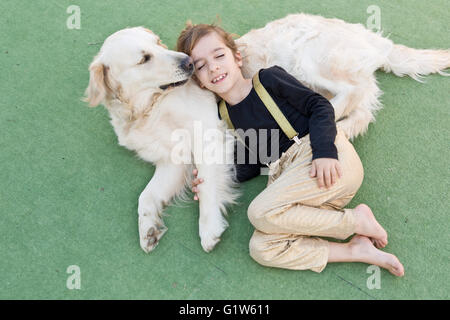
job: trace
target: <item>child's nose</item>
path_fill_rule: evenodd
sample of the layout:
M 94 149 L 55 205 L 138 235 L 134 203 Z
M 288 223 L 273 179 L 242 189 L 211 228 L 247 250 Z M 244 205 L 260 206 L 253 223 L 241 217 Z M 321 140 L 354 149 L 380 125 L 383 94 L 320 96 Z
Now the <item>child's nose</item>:
M 217 70 L 219 70 L 220 67 L 217 65 L 211 65 L 210 67 L 210 71 L 213 72 Z

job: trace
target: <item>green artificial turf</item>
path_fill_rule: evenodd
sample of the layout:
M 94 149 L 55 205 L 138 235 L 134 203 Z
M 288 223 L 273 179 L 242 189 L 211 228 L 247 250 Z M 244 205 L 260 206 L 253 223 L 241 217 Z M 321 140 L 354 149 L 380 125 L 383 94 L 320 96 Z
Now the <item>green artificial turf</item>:
M 211 23 L 219 14 L 224 28 L 240 35 L 290 13 L 302 12 L 340 18 L 353 23 L 366 23 L 368 5 L 378 5 L 381 10 L 381 26 L 394 42 L 417 48 L 450 48 L 450 4 L 448 0 L 416 1 L 360 0 L 344 1 L 271 0 L 225 1 L 198 0 L 180 1 L 26 1 L 1 0 L 0 5 L 1 17 L 0 66 L 1 97 L 0 102 L 0 298 L 5 299 L 275 299 L 449 299 L 449 293 L 449 160 L 449 131 L 450 79 L 437 75 L 427 76 L 425 85 L 410 79 L 377 72 L 384 108 L 378 113 L 376 123 L 370 125 L 368 133 L 354 142 L 365 168 L 365 181 L 350 206 L 363 202 L 369 204 L 390 235 L 386 251 L 396 254 L 405 266 L 405 278 L 397 278 L 382 269 L 380 289 L 368 289 L 368 265 L 360 263 L 329 264 L 320 275 L 311 271 L 294 271 L 261 267 L 249 257 L 248 245 L 253 229 L 246 216 L 247 205 L 266 185 L 267 176 L 261 176 L 239 186 L 243 192 L 239 205 L 230 208 L 229 227 L 212 253 L 203 253 L 198 234 L 198 204 L 194 201 L 181 207 L 170 206 L 166 209 L 168 230 L 155 250 L 147 255 L 139 247 L 137 223 L 137 200 L 153 173 L 155 167 L 138 159 L 135 154 L 119 146 L 104 107 L 88 108 L 80 99 L 88 83 L 88 66 L 107 36 L 123 27 L 143 25 L 151 29 L 173 50 L 179 32 L 189 18 L 195 23 Z M 81 10 L 81 30 L 67 29 L 67 6 L 77 4 Z M 66 285 L 69 265 L 78 265 L 81 271 L 81 290 L 69 290 Z

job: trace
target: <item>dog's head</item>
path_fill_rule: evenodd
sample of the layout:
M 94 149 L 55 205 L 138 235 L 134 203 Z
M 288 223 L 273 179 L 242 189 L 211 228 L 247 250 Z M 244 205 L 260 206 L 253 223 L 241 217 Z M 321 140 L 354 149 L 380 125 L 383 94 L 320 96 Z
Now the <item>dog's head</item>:
M 90 76 L 89 84 L 85 93 L 85 100 L 91 106 L 96 106 L 108 99 L 118 98 L 127 101 L 134 99 L 142 92 L 162 92 L 172 87 L 184 84 L 192 74 L 194 69 L 191 58 L 183 53 L 168 50 L 166 46 L 162 44 L 158 36 L 148 29 L 141 27 L 122 29 L 106 39 L 99 52 L 89 66 Z

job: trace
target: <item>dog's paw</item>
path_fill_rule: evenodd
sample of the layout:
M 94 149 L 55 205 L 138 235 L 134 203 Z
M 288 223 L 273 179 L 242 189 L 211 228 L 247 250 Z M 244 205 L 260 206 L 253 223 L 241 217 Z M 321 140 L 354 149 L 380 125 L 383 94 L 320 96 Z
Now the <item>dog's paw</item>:
M 202 247 L 205 252 L 209 252 L 212 251 L 215 246 L 220 240 L 220 238 L 214 237 L 210 238 L 203 238 L 201 239 L 201 243 Z
M 139 216 L 139 227 L 140 245 L 144 252 L 148 253 L 154 249 L 158 244 L 160 239 L 167 230 L 167 229 L 162 222 L 156 223 L 153 220 L 146 216 Z
M 209 252 L 213 249 L 220 240 L 221 235 L 228 226 L 226 220 L 221 217 L 221 218 L 216 221 L 212 221 L 211 220 L 209 224 L 205 224 L 199 223 L 199 231 L 201 240 L 201 244 L 204 251 Z

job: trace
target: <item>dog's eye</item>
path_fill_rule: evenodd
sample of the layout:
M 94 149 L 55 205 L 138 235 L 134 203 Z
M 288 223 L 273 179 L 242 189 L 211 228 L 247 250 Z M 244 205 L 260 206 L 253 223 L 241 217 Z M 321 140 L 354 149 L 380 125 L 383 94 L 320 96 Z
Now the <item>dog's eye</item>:
M 144 54 L 142 58 L 138 64 L 138 65 L 143 64 L 147 62 L 151 59 L 151 55 L 149 54 Z

